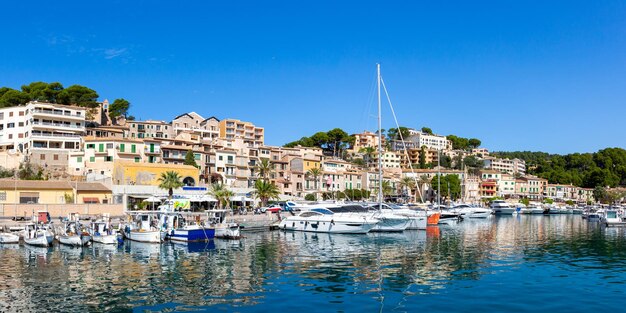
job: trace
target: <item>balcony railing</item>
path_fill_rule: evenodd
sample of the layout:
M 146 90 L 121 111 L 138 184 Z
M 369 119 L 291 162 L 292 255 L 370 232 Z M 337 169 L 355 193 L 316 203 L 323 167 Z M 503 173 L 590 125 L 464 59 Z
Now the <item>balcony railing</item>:
M 57 137 L 76 138 L 81 138 L 81 136 L 79 135 L 73 134 L 55 133 L 51 134 L 43 133 L 37 133 L 33 132 L 32 135 L 34 137 Z
M 80 125 L 81 126 L 76 125 L 60 123 L 41 122 L 32 122 L 33 125 L 53 126 L 56 127 L 63 127 L 79 129 L 84 129 L 84 126 Z
M 77 117 L 83 117 L 83 115 L 79 114 L 73 114 L 70 112 L 57 111 L 49 110 L 33 109 L 32 112 L 35 113 L 48 114 L 64 116 Z

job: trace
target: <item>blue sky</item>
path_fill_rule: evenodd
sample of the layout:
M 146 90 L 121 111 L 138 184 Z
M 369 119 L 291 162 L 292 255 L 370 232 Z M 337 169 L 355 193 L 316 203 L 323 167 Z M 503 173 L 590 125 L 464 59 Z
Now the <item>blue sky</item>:
M 0 14 L 0 27 L 4 30 L 0 46 L 0 85 L 15 88 L 32 81 L 58 81 L 65 85 L 82 84 L 98 91 L 102 99 L 125 98 L 132 103 L 131 114 L 140 119 L 169 120 L 180 113 L 195 111 L 204 116 L 234 117 L 265 127 L 267 144 L 280 145 L 317 131 L 340 127 L 351 133 L 376 127 L 373 87 L 376 62 L 380 63 L 400 124 L 411 127 L 429 126 L 437 133 L 479 138 L 490 150 L 538 150 L 556 153 L 589 152 L 608 147 L 626 147 L 624 119 L 626 108 L 626 2 L 608 1 L 343 1 L 67 1 L 62 3 L 47 1 L 5 3 Z M 395 126 L 387 109 L 383 112 L 384 128 Z

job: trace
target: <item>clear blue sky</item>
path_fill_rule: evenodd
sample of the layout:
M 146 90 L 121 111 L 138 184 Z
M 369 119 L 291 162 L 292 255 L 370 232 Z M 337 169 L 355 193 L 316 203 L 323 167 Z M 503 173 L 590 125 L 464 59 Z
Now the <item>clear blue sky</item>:
M 622 1 L 569 1 L 352 1 L 142 1 L 16 1 L 4 4 L 0 14 L 0 27 L 4 30 L 0 45 L 0 85 L 15 88 L 32 81 L 59 81 L 66 86 L 79 83 L 97 90 L 103 99 L 125 98 L 132 103 L 131 114 L 140 119 L 169 120 L 180 113 L 195 111 L 204 116 L 240 118 L 265 127 L 267 144 L 280 145 L 317 131 L 340 127 L 351 133 L 376 128 L 375 105 L 372 98 L 375 64 L 379 61 L 401 124 L 410 127 L 430 126 L 436 133 L 480 138 L 490 150 L 539 150 L 556 153 L 589 152 L 606 147 L 626 147 L 626 3 Z M 387 109 L 384 113 L 384 129 L 394 125 Z

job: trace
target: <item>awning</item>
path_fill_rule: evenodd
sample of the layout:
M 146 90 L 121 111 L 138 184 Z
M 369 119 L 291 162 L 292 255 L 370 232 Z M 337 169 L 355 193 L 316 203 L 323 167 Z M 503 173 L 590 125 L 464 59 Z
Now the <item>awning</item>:
M 154 203 L 158 203 L 162 200 L 156 197 L 152 196 L 142 201 Z
M 254 199 L 247 197 L 238 196 L 234 196 L 230 198 L 230 201 L 237 202 L 242 202 L 240 201 L 249 202 L 254 202 Z
M 92 203 L 100 203 L 99 198 L 95 197 L 83 197 L 83 203 L 87 203 L 85 204 Z

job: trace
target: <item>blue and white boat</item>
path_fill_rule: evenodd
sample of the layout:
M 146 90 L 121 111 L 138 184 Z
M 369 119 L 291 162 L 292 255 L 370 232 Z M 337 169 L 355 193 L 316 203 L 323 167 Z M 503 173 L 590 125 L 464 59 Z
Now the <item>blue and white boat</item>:
M 164 230 L 166 239 L 182 242 L 197 242 L 208 241 L 211 239 L 215 238 L 215 228 L 208 225 L 208 222 L 201 218 L 208 215 L 205 213 L 162 212 L 160 217 L 162 229 Z

